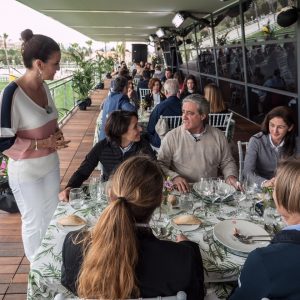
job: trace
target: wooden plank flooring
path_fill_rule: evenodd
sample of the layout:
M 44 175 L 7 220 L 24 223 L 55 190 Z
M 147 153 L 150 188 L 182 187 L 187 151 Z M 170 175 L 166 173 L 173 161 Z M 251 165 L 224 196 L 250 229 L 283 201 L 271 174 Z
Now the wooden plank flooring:
M 21 236 L 21 220 L 19 214 L 10 214 L 0 211 L 0 300 L 26 300 L 27 277 L 29 269 L 29 263 L 24 254 Z M 100 102 L 106 95 L 108 91 L 101 91 L 101 95 L 99 99 L 93 102 L 92 106 L 85 111 L 76 110 L 62 128 L 65 138 L 72 140 L 68 148 L 59 151 L 61 174 L 61 186 L 64 187 L 72 174 L 78 167 L 88 151 L 90 150 L 93 143 L 95 125 L 99 112 L 99 106 Z M 251 135 L 259 131 L 259 127 L 253 123 L 239 116 L 235 115 L 236 125 L 233 149 L 234 151 L 237 140 L 247 141 Z

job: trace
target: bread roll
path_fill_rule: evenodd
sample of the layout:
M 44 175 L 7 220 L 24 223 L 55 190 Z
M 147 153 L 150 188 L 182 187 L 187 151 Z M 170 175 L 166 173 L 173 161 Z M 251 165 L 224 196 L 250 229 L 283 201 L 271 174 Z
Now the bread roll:
M 69 215 L 61 218 L 56 222 L 59 222 L 57 223 L 63 226 L 74 226 L 85 225 L 86 223 L 86 221 L 80 217 L 76 215 Z
M 178 216 L 173 219 L 173 222 L 178 225 L 196 225 L 201 224 L 201 220 L 193 215 L 188 215 L 188 214 L 186 215 L 182 215 Z

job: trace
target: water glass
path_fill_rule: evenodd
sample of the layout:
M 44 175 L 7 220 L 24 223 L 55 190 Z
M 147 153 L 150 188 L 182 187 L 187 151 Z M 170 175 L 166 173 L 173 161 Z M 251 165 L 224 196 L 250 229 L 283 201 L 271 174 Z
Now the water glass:
M 193 204 L 194 206 L 193 199 L 192 195 L 188 194 L 181 194 L 178 200 L 179 202 L 179 207 L 183 210 L 187 212 L 193 209 Z
M 84 197 L 84 193 L 82 188 L 73 188 L 70 190 L 69 199 L 69 204 L 70 204 L 72 208 L 76 209 L 80 209 L 82 205 Z
M 272 207 L 269 206 L 264 209 L 264 215 L 263 213 L 264 223 L 267 225 L 272 225 L 277 223 L 276 218 L 276 209 Z
M 92 200 L 96 200 L 97 198 L 97 194 L 99 189 L 99 185 L 101 184 L 100 178 L 98 177 L 92 177 L 89 182 L 89 193 Z

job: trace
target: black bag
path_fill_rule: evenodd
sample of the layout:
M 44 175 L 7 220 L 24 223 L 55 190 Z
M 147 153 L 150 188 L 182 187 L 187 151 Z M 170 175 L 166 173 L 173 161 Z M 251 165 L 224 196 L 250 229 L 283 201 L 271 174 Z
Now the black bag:
M 8 184 L 8 183 L 7 179 L 5 182 L 5 180 L 1 182 L 0 183 L 0 210 L 2 210 L 11 213 L 18 213 L 19 211 L 19 210 L 12 192 Z

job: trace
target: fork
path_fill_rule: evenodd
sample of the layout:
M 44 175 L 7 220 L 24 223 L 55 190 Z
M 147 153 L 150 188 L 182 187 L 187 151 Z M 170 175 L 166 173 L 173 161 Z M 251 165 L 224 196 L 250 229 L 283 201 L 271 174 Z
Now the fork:
M 237 234 L 235 236 L 238 238 L 240 238 L 245 240 L 249 240 L 255 238 L 264 238 L 268 237 L 271 238 L 271 235 L 249 235 Z

